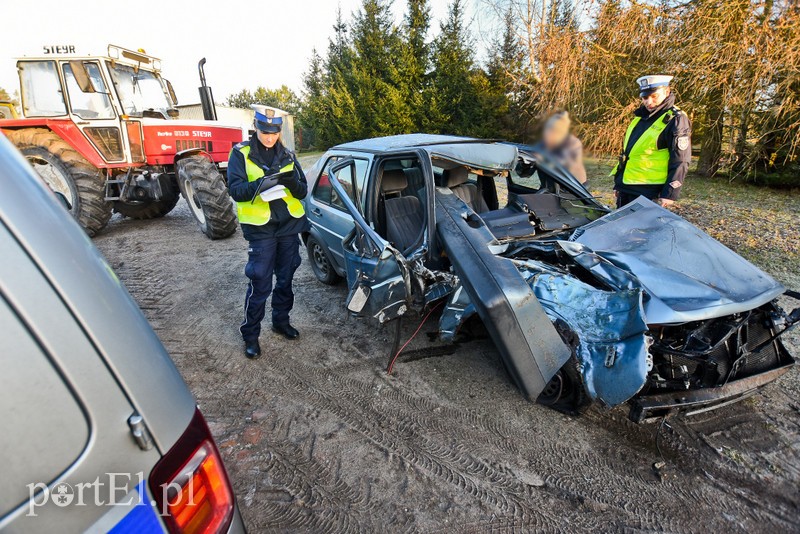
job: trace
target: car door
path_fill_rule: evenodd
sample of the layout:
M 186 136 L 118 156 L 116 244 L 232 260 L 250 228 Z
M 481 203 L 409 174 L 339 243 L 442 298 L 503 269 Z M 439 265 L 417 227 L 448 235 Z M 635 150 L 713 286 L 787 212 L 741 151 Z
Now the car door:
M 332 166 L 345 157 L 345 154 L 332 153 L 321 165 L 321 172 L 314 182 L 312 190 L 309 196 L 307 215 L 309 220 L 331 254 L 331 260 L 335 262 L 340 269 L 344 272 L 345 264 L 342 243 L 343 238 L 350 233 L 353 227 L 353 219 L 344 204 L 340 195 L 332 188 L 329 177 Z M 353 158 L 355 162 L 355 175 L 352 181 L 349 172 L 347 183 L 353 191 L 357 192 L 359 203 L 363 207 L 363 190 L 371 160 L 367 154 L 362 157 Z
M 348 310 L 361 315 L 374 317 L 382 323 L 404 315 L 410 306 L 412 294 L 411 261 L 376 232 L 366 220 L 345 189 L 339 177 L 348 175 L 354 182 L 357 170 L 355 160 L 350 156 L 333 165 L 330 170 L 329 177 L 332 186 L 343 202 L 355 223 L 353 230 L 343 239 L 342 246 L 350 292 L 347 301 Z M 428 168 L 424 171 L 430 176 L 430 161 L 426 153 L 414 150 L 414 154 Z M 428 202 L 426 220 L 430 221 L 431 202 Z M 377 184 L 372 183 L 368 185 L 368 194 L 374 190 Z M 429 240 L 426 236 L 425 242 L 420 250 L 425 249 Z M 432 199 L 432 188 L 426 198 Z M 426 179 L 429 188 L 432 182 Z

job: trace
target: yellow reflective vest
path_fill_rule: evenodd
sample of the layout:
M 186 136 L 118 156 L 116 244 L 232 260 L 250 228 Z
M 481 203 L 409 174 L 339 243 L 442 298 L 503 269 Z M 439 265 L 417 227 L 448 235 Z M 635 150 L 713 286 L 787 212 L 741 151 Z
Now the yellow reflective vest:
M 270 202 L 264 201 L 259 194 L 253 202 L 249 201 L 237 202 L 237 217 L 241 223 L 259 226 L 267 224 L 271 218 Z M 248 182 L 252 182 L 266 175 L 264 170 L 249 159 L 250 145 L 232 149 L 238 150 L 243 154 L 245 163 Z M 290 215 L 295 218 L 302 218 L 305 213 L 302 202 L 294 197 L 288 188 L 284 188 L 285 196 L 272 202 L 282 201 L 286 203 Z M 279 173 L 294 169 L 294 163 L 292 162 L 280 169 Z
M 656 185 L 666 183 L 668 172 L 668 166 L 670 154 L 669 147 L 661 149 L 657 147 L 658 138 L 674 115 L 677 108 L 672 108 L 656 120 L 651 125 L 635 142 L 628 155 L 623 174 L 622 183 L 628 185 Z M 632 132 L 640 120 L 638 116 L 630 123 L 625 135 L 623 147 L 627 147 Z M 611 176 L 616 174 L 618 165 L 611 171 Z

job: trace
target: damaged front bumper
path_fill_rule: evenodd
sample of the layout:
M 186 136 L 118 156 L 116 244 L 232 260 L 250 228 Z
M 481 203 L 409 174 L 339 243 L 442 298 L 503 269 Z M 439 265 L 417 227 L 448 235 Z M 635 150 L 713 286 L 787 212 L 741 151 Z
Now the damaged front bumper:
M 650 421 L 666 416 L 680 414 L 688 416 L 710 411 L 745 399 L 786 373 L 795 365 L 795 361 L 787 355 L 791 362 L 775 369 L 756 375 L 734 381 L 722 386 L 702 389 L 637 396 L 629 402 L 631 407 L 629 417 L 633 421 L 638 423 Z

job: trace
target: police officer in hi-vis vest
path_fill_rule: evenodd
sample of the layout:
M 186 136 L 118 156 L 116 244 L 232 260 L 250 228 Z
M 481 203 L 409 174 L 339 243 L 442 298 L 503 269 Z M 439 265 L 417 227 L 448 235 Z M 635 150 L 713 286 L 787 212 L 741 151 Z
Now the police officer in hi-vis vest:
M 249 140 L 238 144 L 232 149 L 229 159 L 227 174 L 229 192 L 237 205 L 237 214 L 244 237 L 249 243 L 249 257 L 244 273 L 250 281 L 245 295 L 244 316 L 240 329 L 245 345 L 245 355 L 253 360 L 261 355 L 259 336 L 267 299 L 272 292 L 272 329 L 288 339 L 296 339 L 300 334 L 290 323 L 289 315 L 294 303 L 292 279 L 301 262 L 299 250 L 299 234 L 310 229 L 301 201 L 307 194 L 306 178 L 294 154 L 281 143 L 280 137 L 282 118 L 275 115 L 273 110 L 261 105 L 253 105 L 256 131 Z
M 634 113 L 635 117 L 626 132 L 619 161 L 610 174 L 616 178 L 614 187 L 618 209 L 642 195 L 666 208 L 679 198 L 691 157 L 691 124 L 688 116 L 675 105 L 675 97 L 669 86 L 672 76 L 658 75 L 648 75 L 637 79 L 640 91 L 641 105 Z

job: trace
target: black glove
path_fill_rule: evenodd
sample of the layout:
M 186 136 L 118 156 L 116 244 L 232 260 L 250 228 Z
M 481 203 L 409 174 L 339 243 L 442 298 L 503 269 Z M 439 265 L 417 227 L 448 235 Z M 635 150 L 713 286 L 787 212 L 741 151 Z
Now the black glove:
M 290 174 L 278 177 L 278 183 L 286 187 L 290 187 L 294 185 L 297 181 L 296 174 L 293 172 Z

